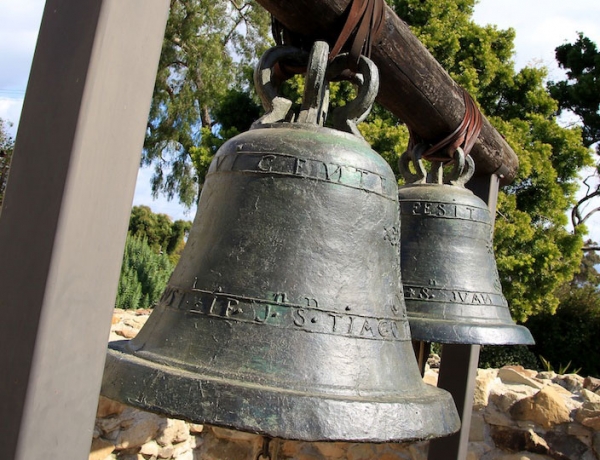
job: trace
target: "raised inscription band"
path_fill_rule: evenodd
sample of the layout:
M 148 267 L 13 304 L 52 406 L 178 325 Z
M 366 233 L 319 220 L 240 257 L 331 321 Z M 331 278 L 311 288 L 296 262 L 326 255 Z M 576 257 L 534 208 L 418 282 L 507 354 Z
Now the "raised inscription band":
M 346 165 L 325 162 L 307 158 L 301 158 L 288 154 L 271 152 L 267 154 L 259 152 L 237 152 L 216 157 L 210 169 L 209 174 L 221 172 L 239 172 L 300 177 L 336 184 L 373 193 L 389 199 L 396 199 L 397 188 L 395 183 L 375 172 Z
M 223 320 L 265 325 L 280 328 L 363 339 L 390 341 L 405 341 L 410 339 L 409 327 L 404 315 L 397 317 L 376 317 L 344 313 L 318 308 L 316 300 L 307 298 L 307 305 L 299 305 L 286 302 L 285 294 L 278 294 L 275 300 L 260 299 L 218 292 L 195 289 L 186 291 L 169 285 L 160 301 L 172 308 L 183 310 L 192 315 L 200 315 Z
M 400 200 L 401 216 L 417 216 L 449 219 L 466 220 L 491 225 L 489 209 L 466 205 L 444 202 L 424 201 L 404 201 Z
M 492 293 L 442 289 L 429 286 L 425 287 L 421 286 L 411 285 L 404 284 L 404 294 L 405 300 L 417 300 L 425 302 L 430 302 L 469 305 L 484 305 L 506 307 L 508 303 L 502 293 Z

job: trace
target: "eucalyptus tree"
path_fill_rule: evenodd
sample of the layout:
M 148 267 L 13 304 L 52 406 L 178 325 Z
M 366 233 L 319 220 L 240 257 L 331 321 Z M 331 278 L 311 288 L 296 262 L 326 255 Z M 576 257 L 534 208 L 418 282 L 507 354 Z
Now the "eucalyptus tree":
M 14 141 L 8 131 L 10 123 L 0 118 L 0 209 L 1 209 L 9 171 L 14 145 Z
M 568 233 L 566 213 L 574 204 L 577 187 L 577 174 L 583 166 L 593 164 L 590 154 L 582 140 L 580 127 L 562 127 L 557 119 L 558 104 L 545 87 L 546 69 L 531 67 L 515 70 L 513 59 L 515 31 L 511 29 L 502 30 L 492 25 L 477 25 L 471 17 L 477 0 L 458 0 L 454 2 L 409 0 L 389 0 L 390 4 L 452 77 L 473 96 L 488 119 L 505 138 L 519 157 L 520 166 L 517 178 L 500 192 L 494 242 L 496 258 L 504 291 L 515 319 L 523 321 L 529 316 L 541 311 L 554 312 L 558 305 L 557 289 L 572 278 L 578 268 L 581 257 L 582 235 Z M 390 126 L 390 119 L 376 115 L 363 130 L 374 144 L 386 148 L 383 156 L 394 161 L 401 149 L 394 141 L 407 138 L 400 123 Z
M 170 198 L 176 197 L 185 205 L 190 207 L 197 195 L 210 159 L 206 149 L 201 148 L 203 140 L 205 144 L 210 143 L 207 138 L 218 128 L 215 113 L 226 98 L 234 91 L 247 90 L 247 76 L 252 64 L 270 42 L 268 35 L 270 20 L 268 14 L 252 1 L 238 0 L 171 0 L 170 15 L 167 24 L 149 118 L 142 160 L 142 165 L 152 165 L 154 169 L 152 184 L 154 194 L 164 193 Z M 249 96 L 246 101 L 249 105 L 253 101 Z
M 481 26 L 473 22 L 472 15 L 476 0 L 445 1 L 441 0 L 387 0 L 452 77 L 472 95 L 490 121 L 507 140 L 519 157 L 520 167 L 518 178 L 500 193 L 495 234 L 495 251 L 504 291 L 516 319 L 523 320 L 537 312 L 553 312 L 558 305 L 557 288 L 572 278 L 581 260 L 582 235 L 567 232 L 565 212 L 574 205 L 578 171 L 593 161 L 583 141 L 580 127 L 561 127 L 557 121 L 558 104 L 545 87 L 546 69 L 529 67 L 516 72 L 513 61 L 515 32 L 511 29 L 501 30 L 492 25 Z M 178 197 L 182 203 L 192 203 L 201 184 L 211 157 L 223 141 L 248 125 L 248 117 L 259 111 L 247 84 L 248 64 L 269 42 L 267 35 L 268 17 L 252 1 L 242 6 L 226 1 L 209 2 L 173 0 L 149 124 L 144 161 L 157 167 L 153 181 L 155 192 Z M 408 132 L 400 120 L 380 107 L 376 107 L 360 128 L 364 135 L 394 168 L 408 141 Z M 235 48 L 243 36 L 245 48 Z M 291 85 L 291 94 L 302 85 Z

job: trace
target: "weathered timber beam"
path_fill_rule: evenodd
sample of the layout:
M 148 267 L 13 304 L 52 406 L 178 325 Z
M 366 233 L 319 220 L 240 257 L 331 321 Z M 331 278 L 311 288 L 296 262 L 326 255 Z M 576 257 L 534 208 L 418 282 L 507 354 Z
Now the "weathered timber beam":
M 465 110 L 461 89 L 410 30 L 408 26 L 387 5 L 385 26 L 379 38 L 373 47 L 371 57 L 380 70 L 380 86 L 378 102 L 397 116 L 418 135 L 430 142 L 438 141 L 456 128 L 461 121 Z M 256 0 L 290 30 L 313 39 L 327 40 L 332 45 L 345 20 L 345 12 L 351 0 Z M 477 174 L 498 174 L 503 184 L 509 183 L 515 178 L 518 168 L 518 158 L 510 146 L 485 117 L 481 132 L 471 154 L 476 164 Z

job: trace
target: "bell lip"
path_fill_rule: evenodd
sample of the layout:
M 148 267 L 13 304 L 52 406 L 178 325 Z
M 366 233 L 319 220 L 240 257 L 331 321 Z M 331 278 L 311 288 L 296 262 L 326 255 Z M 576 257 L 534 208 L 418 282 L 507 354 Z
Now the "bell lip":
M 529 330 L 525 327 L 517 324 L 480 323 L 464 321 L 460 322 L 436 319 L 412 318 L 409 311 L 408 317 L 412 340 L 440 343 L 480 345 L 534 345 L 535 341 Z
M 185 370 L 164 365 L 135 356 L 125 351 L 129 340 L 109 343 L 101 391 L 103 396 L 140 409 L 175 418 L 285 439 L 307 441 L 369 442 L 373 443 L 418 441 L 447 436 L 460 430 L 460 421 L 452 396 L 447 391 L 425 384 L 417 396 L 399 395 L 398 401 L 362 401 L 357 398 L 334 397 L 289 391 L 244 382 L 210 378 Z M 179 399 L 172 391 L 176 385 L 187 396 Z M 226 410 L 219 412 L 219 406 L 227 408 L 236 407 L 236 411 Z M 257 408 L 258 416 L 247 409 Z M 190 393 L 199 396 L 194 399 L 189 397 Z M 276 407 L 283 407 L 287 409 L 279 412 Z

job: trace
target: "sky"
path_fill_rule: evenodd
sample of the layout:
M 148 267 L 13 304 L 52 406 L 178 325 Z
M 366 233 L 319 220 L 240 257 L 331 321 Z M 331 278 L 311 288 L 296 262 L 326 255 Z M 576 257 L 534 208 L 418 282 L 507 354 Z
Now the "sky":
M 554 80 L 563 78 L 563 73 L 556 65 L 554 58 L 554 48 L 564 43 L 576 41 L 577 32 L 582 32 L 600 46 L 600 0 L 572 0 L 568 2 L 561 0 L 480 0 L 475 9 L 474 20 L 480 24 L 493 24 L 502 30 L 512 26 L 516 32 L 515 47 L 516 53 L 514 58 L 517 69 L 530 65 L 545 65 L 549 70 L 549 79 Z M 15 136 L 44 5 L 45 0 L 0 0 L 0 117 L 13 123 L 11 134 Z M 193 219 L 196 210 L 186 210 L 174 201 L 169 202 L 165 199 L 153 200 L 149 183 L 151 171 L 143 168 L 138 175 L 134 204 L 147 204 L 155 212 L 166 213 L 174 219 Z M 600 240 L 600 218 L 589 226 L 596 240 Z

